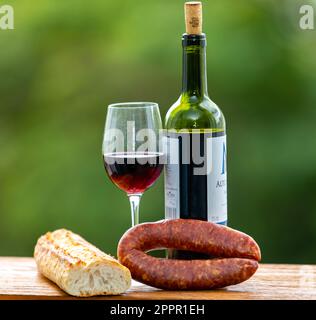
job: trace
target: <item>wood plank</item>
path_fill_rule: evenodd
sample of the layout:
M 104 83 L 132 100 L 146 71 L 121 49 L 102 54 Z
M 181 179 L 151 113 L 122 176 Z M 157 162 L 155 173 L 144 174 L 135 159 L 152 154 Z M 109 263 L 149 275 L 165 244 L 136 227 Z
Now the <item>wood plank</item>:
M 81 298 L 84 299 L 149 299 L 177 299 L 207 300 L 254 299 L 311 299 L 316 300 L 316 265 L 291 265 L 261 264 L 259 269 L 255 275 L 247 281 L 239 285 L 231 286 L 221 290 L 197 291 L 166 291 L 153 288 L 134 281 L 131 288 L 125 294 L 117 296 L 107 296 L 88 298 Z M 9 299 L 49 299 L 60 300 L 77 299 L 68 295 L 61 290 L 53 283 L 38 273 L 33 258 L 2 257 L 0 260 L 0 300 Z

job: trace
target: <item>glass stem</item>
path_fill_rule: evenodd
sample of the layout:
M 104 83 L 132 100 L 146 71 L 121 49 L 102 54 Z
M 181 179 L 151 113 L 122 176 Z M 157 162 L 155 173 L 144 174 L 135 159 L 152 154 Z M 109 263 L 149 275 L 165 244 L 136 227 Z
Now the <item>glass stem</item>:
M 139 205 L 142 194 L 134 194 L 132 195 L 128 195 L 130 203 L 131 209 L 132 225 L 133 227 L 138 224 L 139 224 Z

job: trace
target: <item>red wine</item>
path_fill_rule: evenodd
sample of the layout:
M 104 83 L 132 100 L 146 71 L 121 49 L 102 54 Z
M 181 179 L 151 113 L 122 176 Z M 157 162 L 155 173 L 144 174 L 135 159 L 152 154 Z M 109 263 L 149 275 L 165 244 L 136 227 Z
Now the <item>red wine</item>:
M 163 153 L 147 152 L 120 152 L 118 153 L 108 153 L 103 156 L 104 165 L 108 175 L 114 184 L 129 194 L 143 193 L 148 188 L 157 180 L 163 168 Z
M 220 224 L 227 224 L 227 191 L 226 180 L 227 176 L 226 163 L 226 128 L 223 114 L 216 104 L 208 97 L 207 82 L 206 53 L 206 36 L 202 31 L 202 2 L 185 2 L 186 32 L 182 38 L 183 62 L 182 85 L 182 91 L 181 95 L 168 111 L 166 116 L 165 123 L 166 142 L 168 147 L 167 154 L 167 159 L 173 159 L 173 163 L 168 160 L 165 167 L 165 215 L 167 219 L 196 219 L 205 220 Z M 183 259 L 182 251 L 168 249 L 169 257 Z M 198 255 L 189 253 L 185 256 L 194 260 Z M 202 158 L 202 162 L 198 163 L 193 160 Z M 195 141 L 192 137 L 198 137 Z

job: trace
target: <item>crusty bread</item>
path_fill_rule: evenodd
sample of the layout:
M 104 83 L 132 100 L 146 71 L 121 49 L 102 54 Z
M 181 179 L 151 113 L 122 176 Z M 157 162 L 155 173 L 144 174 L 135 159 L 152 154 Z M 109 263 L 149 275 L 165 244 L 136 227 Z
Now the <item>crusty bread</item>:
M 125 292 L 131 286 L 131 275 L 129 270 L 112 257 L 104 253 L 78 235 L 64 229 L 60 229 L 53 232 L 49 232 L 39 238 L 35 247 L 34 255 L 38 269 L 43 275 L 57 284 L 62 289 L 69 294 L 74 296 L 85 297 L 96 295 L 113 295 Z

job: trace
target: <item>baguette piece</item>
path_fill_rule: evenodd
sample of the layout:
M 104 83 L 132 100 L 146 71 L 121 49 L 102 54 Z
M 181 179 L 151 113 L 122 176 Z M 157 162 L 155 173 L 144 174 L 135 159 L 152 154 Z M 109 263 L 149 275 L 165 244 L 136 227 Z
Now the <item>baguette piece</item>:
M 123 293 L 131 286 L 131 275 L 129 269 L 120 264 L 117 260 L 101 251 L 78 235 L 66 229 L 60 229 L 53 232 L 49 232 L 39 238 L 35 247 L 34 256 L 38 269 L 43 275 L 58 285 L 62 289 L 69 294 L 74 296 L 83 297 L 98 295 L 114 295 Z

